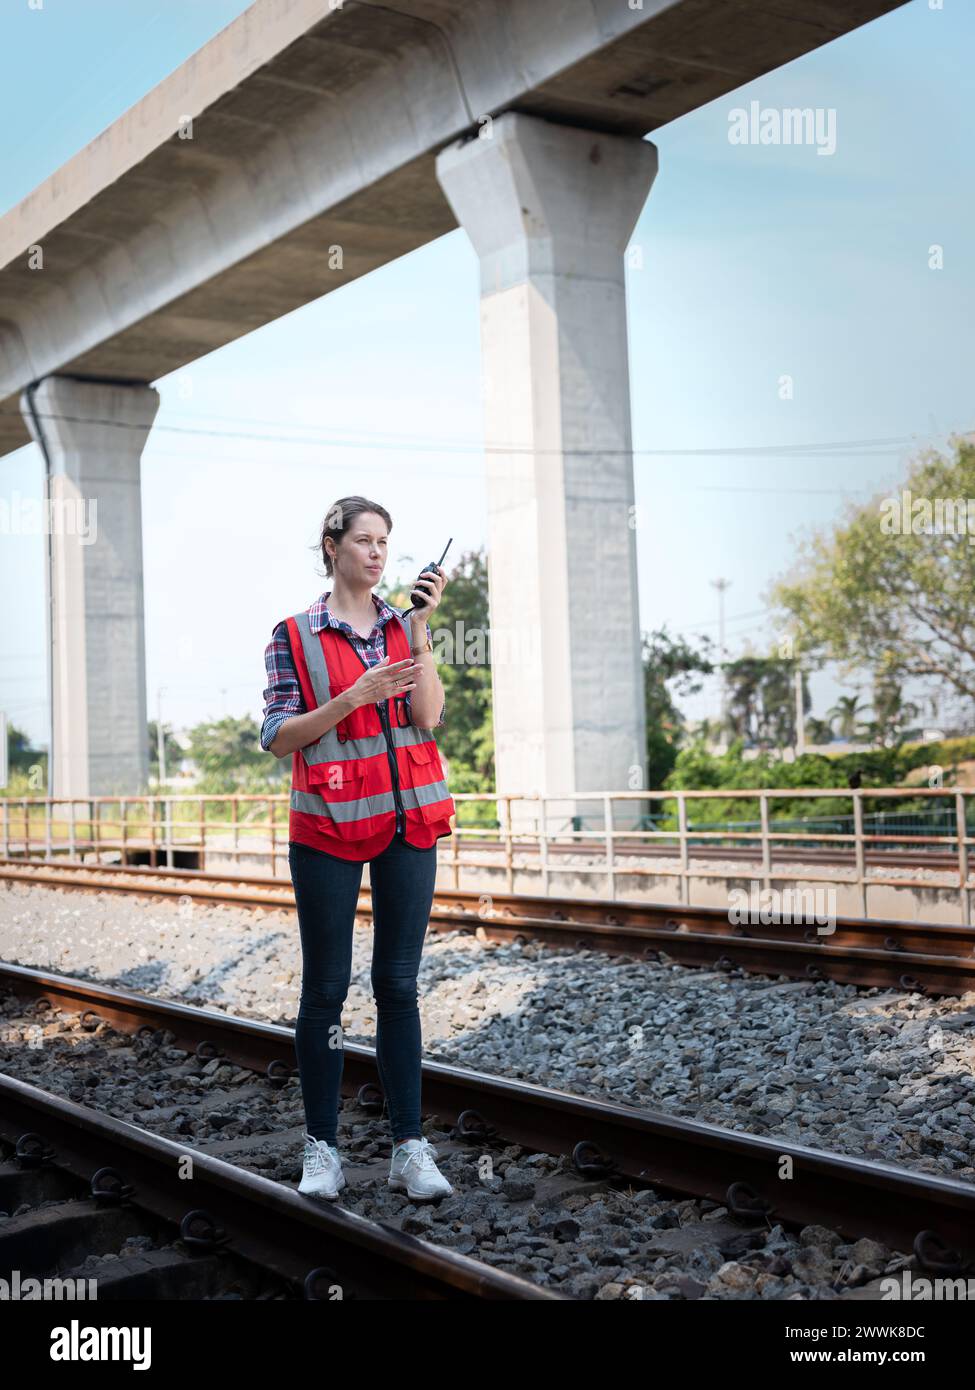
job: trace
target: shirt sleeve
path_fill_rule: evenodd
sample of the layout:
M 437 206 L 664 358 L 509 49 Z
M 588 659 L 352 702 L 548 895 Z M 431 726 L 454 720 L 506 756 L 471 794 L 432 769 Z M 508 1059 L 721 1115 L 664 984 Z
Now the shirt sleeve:
M 412 692 L 408 692 L 404 698 L 404 702 L 406 707 L 409 722 L 413 724 L 412 709 Z M 443 701 L 437 724 L 432 727 L 439 727 L 445 723 L 445 701 Z M 432 634 L 429 622 L 426 625 L 426 632 L 427 640 L 432 641 Z
M 290 649 L 286 623 L 281 622 L 275 628 L 270 642 L 265 649 L 265 662 L 268 687 L 264 691 L 264 717 L 260 737 L 261 748 L 267 751 L 282 724 L 290 717 L 306 712 L 305 705 Z

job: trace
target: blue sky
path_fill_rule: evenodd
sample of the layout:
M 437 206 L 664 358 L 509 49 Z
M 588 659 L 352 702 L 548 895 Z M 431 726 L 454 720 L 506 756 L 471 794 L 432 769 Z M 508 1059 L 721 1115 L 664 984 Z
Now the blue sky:
M 717 636 L 715 577 L 728 577 L 729 650 L 765 649 L 772 634 L 764 611 L 768 585 L 792 564 L 800 536 L 841 516 L 847 505 L 893 487 L 918 449 L 974 427 L 969 338 L 973 304 L 973 116 L 964 96 L 975 30 L 971 0 L 914 0 L 904 8 L 658 131 L 660 172 L 634 233 L 627 277 L 642 627 Z M 464 232 L 458 231 L 156 383 L 163 401 L 142 465 L 149 708 L 182 725 L 225 713 L 261 715 L 264 646 L 275 621 L 309 603 L 322 588 L 309 545 L 331 500 L 361 491 L 385 503 L 395 519 L 387 576 L 413 574 L 454 535 L 452 554 L 486 543 L 480 397 L 477 264 Z M 245 7 L 237 0 L 47 0 L 35 11 L 23 0 L 0 0 L 0 122 L 18 135 L 0 154 L 0 210 L 6 211 Z M 38 740 L 46 741 L 41 538 L 6 536 L 0 550 L 0 707 Z M 727 114 L 755 98 L 765 107 L 834 108 L 837 151 L 824 158 L 811 146 L 731 145 Z M 0 497 L 39 495 L 41 459 L 33 446 L 0 460 Z M 815 713 L 822 714 L 838 688 L 826 675 L 814 680 Z M 691 716 L 717 712 L 713 689 L 687 706 Z M 944 246 L 944 270 L 927 266 L 932 244 Z M 794 399 L 780 399 L 779 380 L 792 376 Z

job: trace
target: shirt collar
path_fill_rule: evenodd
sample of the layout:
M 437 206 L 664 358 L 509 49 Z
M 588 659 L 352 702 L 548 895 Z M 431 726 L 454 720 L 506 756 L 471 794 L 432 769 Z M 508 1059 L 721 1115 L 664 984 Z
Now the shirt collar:
M 326 591 L 320 595 L 308 610 L 310 631 L 316 634 L 327 626 L 351 633 L 354 631 L 349 624 L 337 618 L 327 607 L 327 600 L 332 591 Z M 373 593 L 371 597 L 376 611 L 376 625 L 382 626 L 395 614 L 395 610 L 377 595 Z

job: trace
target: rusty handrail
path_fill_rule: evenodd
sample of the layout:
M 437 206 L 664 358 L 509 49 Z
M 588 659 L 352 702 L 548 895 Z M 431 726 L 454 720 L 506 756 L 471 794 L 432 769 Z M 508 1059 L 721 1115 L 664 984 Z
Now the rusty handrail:
M 803 870 L 803 880 L 854 886 L 864 916 L 868 886 L 906 882 L 867 876 L 865 847 L 893 838 L 908 845 L 940 845 L 957 857 L 954 883 L 933 886 L 957 892 L 961 923 L 971 924 L 972 883 L 969 848 L 975 840 L 967 831 L 967 810 L 975 789 L 930 787 L 859 788 L 590 791 L 555 794 L 453 793 L 458 811 L 481 804 L 494 808 L 495 824 L 457 825 L 440 853 L 457 889 L 462 868 L 502 868 L 507 892 L 513 892 L 515 873 L 537 873 L 543 894 L 549 894 L 553 865 L 551 852 L 561 846 L 592 847 L 592 863 L 573 864 L 573 874 L 603 876 L 611 898 L 625 876 L 646 875 L 647 867 L 619 862 L 618 844 L 645 843 L 649 854 L 659 840 L 678 845 L 678 862 L 653 865 L 653 875 L 677 878 L 680 901 L 689 906 L 692 879 L 727 877 L 727 870 L 690 869 L 690 841 L 722 841 L 756 846 L 756 876 L 766 888 L 791 876 L 774 870 L 771 845 L 809 840 L 854 850 L 853 875 Z M 117 854 L 124 865 L 147 853 L 152 867 L 174 867 L 176 852 L 195 854 L 200 868 L 206 868 L 207 852 L 239 862 L 244 858 L 269 860 L 272 877 L 278 877 L 279 861 L 287 859 L 287 835 L 280 835 L 289 803 L 289 793 L 159 793 L 71 797 L 0 795 L 0 830 L 3 857 L 40 852 L 46 860 Z M 955 834 L 882 836 L 864 829 L 864 800 L 885 801 L 947 799 L 955 815 Z M 805 799 L 853 804 L 853 832 L 777 830 L 770 810 L 776 801 Z M 758 804 L 760 829 L 694 829 L 689 812 L 694 803 L 716 800 Z M 652 829 L 629 824 L 647 803 L 668 803 L 676 808 L 674 828 Z M 493 864 L 464 852 L 465 840 L 494 841 L 503 862 Z M 603 822 L 597 830 L 576 829 L 581 807 L 591 803 Z M 517 862 L 517 841 L 538 845 L 537 862 Z M 229 819 L 206 814 L 218 805 L 229 807 Z

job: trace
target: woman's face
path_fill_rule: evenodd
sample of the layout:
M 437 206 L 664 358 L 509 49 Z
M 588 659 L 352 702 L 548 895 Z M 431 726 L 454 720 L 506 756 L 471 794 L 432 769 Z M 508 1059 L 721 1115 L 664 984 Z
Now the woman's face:
M 332 556 L 334 572 L 355 586 L 374 586 L 382 576 L 387 557 L 388 535 L 386 523 L 378 513 L 364 512 L 358 515 L 342 537 L 340 543 Z

